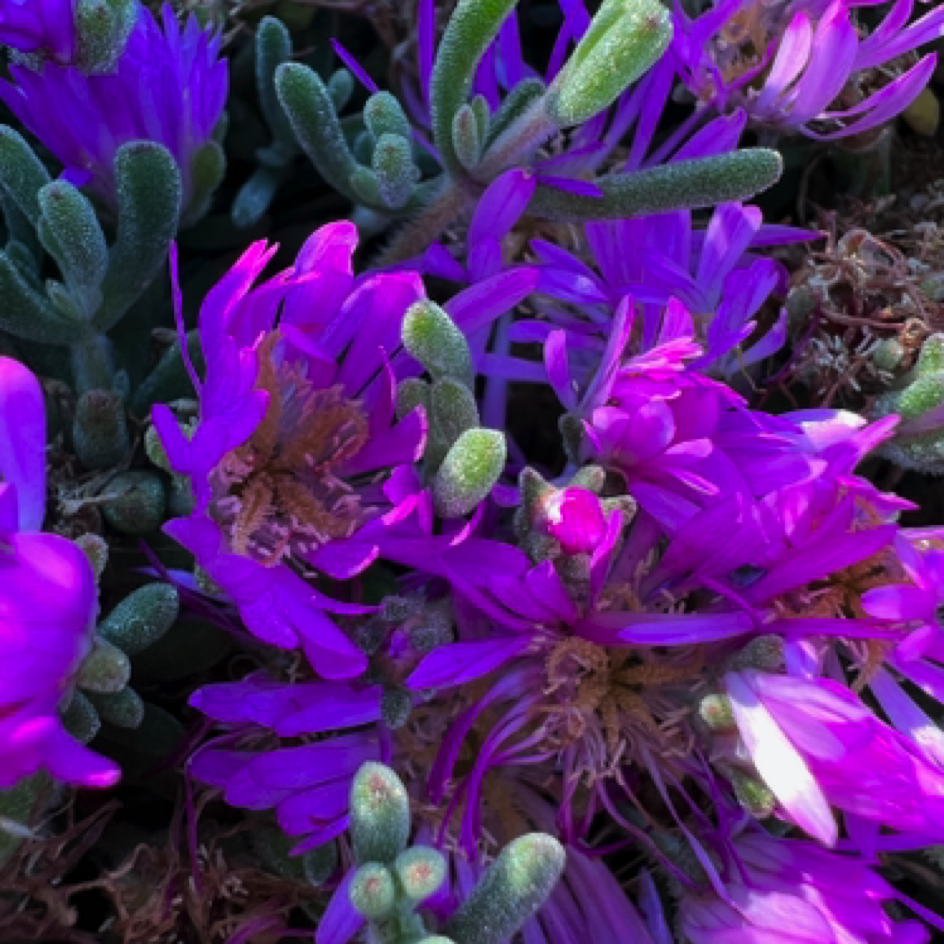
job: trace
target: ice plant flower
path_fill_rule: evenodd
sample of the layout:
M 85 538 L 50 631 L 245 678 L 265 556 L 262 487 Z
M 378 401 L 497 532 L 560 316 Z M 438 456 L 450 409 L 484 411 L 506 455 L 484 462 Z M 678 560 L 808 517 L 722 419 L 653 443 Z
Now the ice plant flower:
M 852 944 L 903 944 L 922 944 L 930 938 L 927 929 L 917 921 L 893 919 L 884 906 L 901 896 L 864 862 L 855 857 L 827 851 L 810 842 L 778 839 L 758 831 L 742 834 L 728 844 L 720 874 L 712 884 L 705 875 L 702 888 L 687 889 L 680 902 L 679 929 L 692 944 L 717 944 L 721 941 L 737 941 L 746 944 L 770 944 L 787 941 L 797 944 L 831 944 L 840 940 Z
M 12 82 L 0 82 L 0 96 L 14 114 L 64 165 L 66 176 L 75 184 L 86 187 L 113 209 L 117 198 L 113 168 L 114 155 L 121 145 L 134 140 L 155 141 L 168 149 L 179 165 L 183 186 L 182 213 L 192 210 L 198 198 L 194 166 L 203 148 L 208 146 L 227 99 L 228 79 L 226 60 L 220 58 L 221 37 L 201 28 L 195 16 L 190 16 L 182 28 L 169 4 L 164 6 L 160 26 L 151 13 L 143 9 L 113 74 L 86 76 L 71 68 L 48 62 L 39 72 L 17 64 L 11 67 Z
M 194 377 L 200 400 L 200 419 L 194 430 L 182 433 L 168 407 L 156 406 L 153 419 L 175 470 L 190 479 L 196 503 L 191 516 L 169 522 L 165 529 L 195 554 L 199 564 L 236 603 L 248 629 L 262 640 L 281 647 L 303 646 L 316 670 L 326 678 L 353 677 L 365 670 L 366 658 L 325 613 L 363 613 L 365 608 L 323 598 L 307 580 L 320 574 L 343 580 L 360 574 L 379 555 L 378 541 L 358 539 L 360 530 L 371 524 L 377 534 L 412 508 L 409 495 L 399 499 L 381 482 L 389 470 L 416 462 L 424 449 L 426 421 L 421 408 L 396 421 L 394 371 L 386 353 L 397 350 L 404 311 L 423 294 L 422 283 L 413 272 L 380 273 L 355 283 L 351 265 L 357 238 L 354 225 L 344 222 L 321 227 L 304 245 L 292 269 L 254 287 L 275 250 L 257 242 L 205 298 L 198 323 L 207 370 L 204 380 Z
M 851 8 L 864 4 L 848 0 L 794 2 L 754 0 L 715 0 L 710 9 L 692 20 L 677 6 L 675 36 L 669 53 L 675 60 L 681 79 L 697 99 L 697 106 L 702 114 L 744 109 L 754 123 L 825 141 L 859 134 L 887 122 L 910 104 L 926 85 L 936 65 L 936 55 L 929 54 L 879 89 L 870 88 L 872 72 L 894 67 L 891 61 L 941 36 L 944 29 L 944 10 L 935 8 L 908 26 L 914 0 L 898 0 L 872 33 L 861 38 L 853 21 Z
M 831 806 L 898 830 L 940 838 L 944 811 L 944 773 L 924 758 L 907 739 L 882 722 L 848 688 L 828 679 L 807 680 L 750 669 L 725 674 L 724 681 L 737 727 L 753 765 L 780 802 L 788 817 L 826 845 L 835 845 L 838 833 Z
M 40 383 L 22 364 L 5 357 L 0 359 L 0 787 L 11 787 L 25 777 L 42 770 L 65 782 L 88 786 L 111 786 L 120 776 L 115 764 L 91 752 L 65 732 L 57 710 L 69 691 L 70 679 L 90 647 L 97 611 L 97 591 L 91 567 L 84 553 L 73 543 L 59 536 L 42 532 L 45 500 L 45 414 Z

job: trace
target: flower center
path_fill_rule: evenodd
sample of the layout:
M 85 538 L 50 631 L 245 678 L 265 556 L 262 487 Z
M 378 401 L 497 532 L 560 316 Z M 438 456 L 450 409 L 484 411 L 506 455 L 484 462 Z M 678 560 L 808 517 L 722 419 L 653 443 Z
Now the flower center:
M 336 472 L 362 449 L 368 438 L 367 421 L 358 402 L 344 398 L 341 386 L 315 389 L 301 366 L 277 357 L 278 331 L 266 336 L 259 349 L 260 372 L 256 387 L 270 394 L 265 416 L 246 444 L 226 455 L 215 471 L 213 515 L 227 534 L 233 551 L 271 567 L 290 558 L 301 559 L 329 541 L 351 536 L 365 518 L 358 494 Z

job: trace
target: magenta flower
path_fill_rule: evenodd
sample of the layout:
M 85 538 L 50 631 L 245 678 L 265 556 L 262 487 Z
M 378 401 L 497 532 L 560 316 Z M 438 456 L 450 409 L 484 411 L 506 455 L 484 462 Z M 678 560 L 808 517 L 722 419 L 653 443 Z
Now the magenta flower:
M 724 678 L 737 726 L 751 763 L 773 792 L 787 816 L 808 833 L 827 845 L 834 845 L 838 836 L 832 806 L 898 830 L 941 839 L 944 810 L 944 772 L 926 760 L 910 741 L 880 721 L 850 690 L 828 679 L 809 680 L 751 670 L 727 673 Z
M 119 146 L 134 140 L 154 141 L 166 147 L 178 162 L 183 184 L 182 213 L 194 208 L 193 162 L 200 148 L 210 141 L 227 99 L 228 81 L 226 60 L 220 59 L 220 37 L 203 29 L 192 15 L 182 30 L 171 7 L 165 4 L 160 27 L 148 10 L 143 11 L 113 74 L 85 76 L 73 69 L 50 63 L 37 72 L 23 66 L 11 66 L 12 83 L 0 82 L 0 97 L 27 128 L 64 164 L 66 176 L 79 186 L 86 186 L 112 208 L 117 204 L 112 161 Z
M 88 786 L 111 786 L 120 776 L 115 764 L 95 754 L 66 734 L 57 711 L 69 688 L 70 678 L 91 646 L 97 608 L 97 592 L 89 561 L 78 547 L 62 537 L 41 532 L 45 500 L 45 419 L 42 390 L 36 378 L 17 361 L 0 357 L 0 529 L 0 787 L 11 787 L 23 778 L 44 769 L 62 781 Z
M 717 0 L 710 10 L 692 20 L 677 8 L 676 31 L 669 55 L 675 58 L 680 78 L 697 97 L 700 109 L 726 113 L 742 107 L 753 122 L 827 141 L 862 133 L 890 120 L 910 104 L 925 86 L 935 68 L 936 56 L 931 53 L 880 89 L 870 93 L 859 91 L 868 73 L 939 37 L 944 29 L 944 9 L 933 10 L 908 26 L 914 0 L 898 0 L 881 24 L 871 34 L 861 38 L 851 18 L 850 8 L 861 4 L 847 0 L 767 3 L 760 0 Z
M 412 509 L 414 498 L 382 483 L 389 470 L 411 465 L 423 454 L 426 420 L 420 409 L 398 422 L 395 416 L 395 367 L 409 371 L 413 362 L 402 354 L 391 366 L 386 353 L 398 349 L 401 319 L 409 305 L 423 295 L 422 283 L 414 273 L 380 273 L 356 283 L 350 266 L 357 230 L 347 222 L 325 226 L 309 237 L 293 268 L 253 288 L 274 251 L 260 242 L 251 247 L 208 295 L 200 311 L 199 326 L 207 368 L 205 380 L 195 379 L 202 412 L 193 434 L 183 434 L 166 406 L 154 408 L 154 420 L 175 470 L 189 477 L 196 501 L 191 517 L 168 522 L 166 530 L 195 554 L 200 565 L 235 602 L 249 630 L 264 641 L 283 647 L 303 646 L 317 672 L 327 678 L 353 677 L 365 670 L 366 658 L 328 617 L 326 612 L 365 612 L 321 596 L 299 575 L 321 573 L 340 580 L 358 575 L 379 555 L 382 531 Z
M 680 904 L 680 930 L 692 944 L 718 944 L 737 941 L 741 944 L 833 944 L 840 941 L 850 944 L 922 944 L 930 938 L 927 929 L 916 921 L 895 921 L 885 909 L 885 904 L 899 897 L 893 888 L 860 859 L 827 851 L 811 843 L 779 839 L 758 832 L 740 835 L 730 843 L 721 882 L 698 890 L 685 891 Z

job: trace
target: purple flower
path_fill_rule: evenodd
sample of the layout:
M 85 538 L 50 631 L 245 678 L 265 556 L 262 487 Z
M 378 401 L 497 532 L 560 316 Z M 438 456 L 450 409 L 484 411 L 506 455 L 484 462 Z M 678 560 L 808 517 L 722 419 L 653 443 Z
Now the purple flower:
M 841 941 L 851 944 L 923 944 L 929 936 L 926 928 L 914 921 L 895 921 L 885 909 L 885 903 L 900 897 L 891 886 L 860 859 L 827 851 L 809 842 L 776 839 L 760 832 L 744 833 L 730 843 L 721 880 L 716 874 L 714 884 L 686 891 L 680 903 L 680 930 L 692 944 L 717 944 L 736 941 L 740 944 L 830 944 Z
M 668 56 L 674 57 L 681 79 L 697 98 L 699 111 L 744 109 L 755 123 L 800 133 L 820 140 L 831 140 L 861 133 L 887 122 L 904 109 L 922 91 L 934 70 L 937 56 L 930 54 L 878 90 L 870 93 L 861 91 L 871 71 L 891 67 L 892 60 L 938 38 L 944 30 L 944 10 L 937 8 L 908 26 L 914 0 L 898 0 L 882 22 L 870 35 L 860 39 L 849 10 L 858 4 L 847 0 L 767 3 L 760 0 L 716 0 L 711 9 L 693 20 L 677 8 L 675 37 Z
M 45 499 L 45 417 L 42 391 L 36 378 L 17 361 L 0 357 L 0 601 L 0 787 L 11 787 L 23 778 L 43 769 L 62 781 L 88 786 L 109 787 L 120 777 L 117 767 L 71 738 L 64 729 L 57 710 L 69 691 L 71 677 L 90 648 L 97 610 L 97 590 L 89 562 L 80 548 L 62 537 L 41 532 Z
M 66 177 L 79 186 L 86 186 L 111 208 L 117 206 L 113 165 L 116 150 L 127 142 L 137 140 L 155 141 L 168 149 L 178 163 L 183 183 L 182 213 L 199 210 L 196 203 L 206 195 L 194 193 L 193 164 L 201 148 L 209 143 L 228 96 L 227 62 L 219 58 L 221 38 L 203 29 L 192 15 L 182 30 L 170 5 L 164 5 L 161 29 L 150 12 L 144 9 L 113 74 L 86 76 L 73 69 L 50 62 L 37 72 L 23 66 L 11 66 L 12 83 L 0 82 L 0 96 L 22 123 L 64 164 Z
M 0 42 L 21 52 L 41 54 L 63 64 L 71 64 L 77 52 L 77 37 L 75 19 L 76 0 L 4 0 L 0 5 Z
M 908 740 L 883 723 L 848 689 L 828 679 L 807 680 L 749 669 L 725 674 L 724 682 L 740 735 L 750 760 L 792 821 L 825 844 L 834 846 L 838 833 L 831 806 L 901 831 L 920 834 L 940 842 L 944 812 L 944 772 L 928 762 Z
M 397 492 L 397 478 L 384 483 L 388 470 L 411 466 L 423 453 L 427 421 L 420 409 L 397 422 L 395 415 L 395 371 L 412 371 L 412 360 L 402 353 L 391 362 L 386 353 L 398 350 L 401 320 L 408 306 L 423 295 L 422 283 L 414 273 L 381 273 L 356 282 L 350 268 L 357 230 L 345 221 L 316 230 L 303 247 L 293 269 L 253 288 L 274 251 L 257 242 L 207 296 L 200 311 L 199 328 L 207 367 L 204 381 L 194 378 L 200 400 L 200 422 L 189 434 L 181 431 L 167 407 L 155 406 L 153 418 L 175 470 L 190 478 L 196 505 L 190 517 L 169 522 L 165 530 L 192 551 L 211 578 L 233 598 L 248 629 L 262 640 L 281 647 L 303 646 L 318 673 L 327 678 L 353 678 L 366 668 L 366 658 L 326 614 L 365 612 L 319 595 L 300 574 L 321 573 L 340 580 L 358 575 L 379 555 L 382 532 L 413 509 L 417 495 Z

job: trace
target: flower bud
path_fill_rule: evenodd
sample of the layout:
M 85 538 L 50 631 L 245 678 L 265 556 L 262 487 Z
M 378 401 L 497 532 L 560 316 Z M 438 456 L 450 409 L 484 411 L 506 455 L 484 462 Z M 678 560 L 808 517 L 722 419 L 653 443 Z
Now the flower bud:
M 406 846 L 410 829 L 410 816 L 409 799 L 403 784 L 391 769 L 379 763 L 367 762 L 357 772 L 352 785 L 350 799 L 350 828 L 355 858 L 359 863 L 380 862 L 393 862 Z

